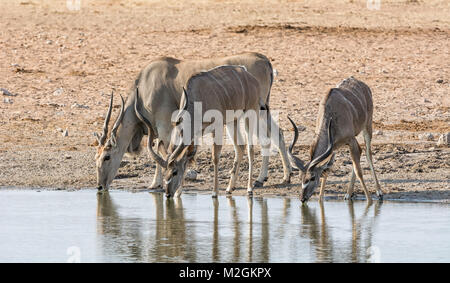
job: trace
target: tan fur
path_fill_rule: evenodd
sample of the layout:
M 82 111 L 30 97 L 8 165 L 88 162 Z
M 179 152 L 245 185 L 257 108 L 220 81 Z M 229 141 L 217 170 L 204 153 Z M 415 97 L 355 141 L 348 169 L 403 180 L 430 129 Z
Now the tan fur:
M 149 120 L 155 137 L 161 141 L 166 150 L 170 142 L 170 134 L 172 130 L 171 115 L 179 106 L 183 89 L 190 77 L 196 73 L 222 65 L 242 65 L 255 77 L 260 86 L 259 98 L 268 105 L 270 90 L 273 80 L 273 72 L 271 64 L 268 58 L 261 54 L 255 53 L 244 53 L 226 57 L 196 60 L 183 60 L 167 57 L 161 57 L 154 60 L 140 72 L 130 90 L 125 106 L 124 114 L 117 131 L 117 148 L 110 150 L 112 163 L 119 164 L 125 152 L 138 151 L 140 142 L 143 124 L 137 119 L 134 109 L 136 87 L 140 92 L 140 98 L 138 102 L 143 115 Z M 114 166 L 108 168 L 101 159 L 97 159 L 97 171 L 110 175 L 106 180 L 112 180 L 118 167 Z M 162 169 L 157 163 L 157 170 L 151 188 L 162 186 Z M 268 158 L 263 158 L 263 163 L 268 165 Z M 100 184 L 108 187 L 110 183 Z M 135 146 L 130 146 L 132 140 Z M 286 156 L 286 150 L 281 155 Z M 261 170 L 262 175 L 267 174 Z
M 366 145 L 366 154 L 377 189 L 378 196 L 382 199 L 382 193 L 373 166 L 371 148 L 373 110 L 372 93 L 368 86 L 364 83 L 352 77 L 341 81 L 336 88 L 332 88 L 323 98 L 320 104 L 315 133 L 315 137 L 310 148 L 310 161 L 303 170 L 305 170 L 302 180 L 302 200 L 306 201 L 310 196 L 315 187 L 318 186 L 319 177 L 323 179 L 321 186 L 320 200 L 322 200 L 326 177 L 323 173 L 330 169 L 333 151 L 345 145 L 349 146 L 353 164 L 352 180 L 353 180 L 355 172 L 362 185 L 368 202 L 371 202 L 371 197 L 362 177 L 362 170 L 360 164 L 361 149 L 356 140 L 356 136 L 361 132 L 363 132 Z M 353 191 L 353 181 L 352 181 L 347 192 L 346 198 L 351 198 Z M 302 163 L 298 158 L 294 157 L 290 150 L 291 161 L 301 165 Z M 293 141 L 290 148 L 292 148 L 295 141 Z

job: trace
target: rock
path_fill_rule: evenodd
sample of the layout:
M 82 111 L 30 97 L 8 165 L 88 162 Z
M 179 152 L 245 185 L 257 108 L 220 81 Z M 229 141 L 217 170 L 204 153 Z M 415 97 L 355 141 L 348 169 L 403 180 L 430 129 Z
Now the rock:
M 425 98 L 424 98 L 423 102 L 426 103 L 431 103 L 431 101 Z
M 12 99 L 8 98 L 5 98 L 4 97 L 3 102 L 7 104 L 12 104 L 13 103 Z
M 62 132 L 64 132 L 63 129 L 62 129 L 58 127 L 56 128 L 56 132 L 64 133 Z
M 440 135 L 437 143 L 437 146 L 447 146 L 447 148 L 450 144 L 450 132 L 448 132 L 448 133 Z
M 375 135 L 379 135 L 380 136 L 384 134 L 381 130 L 378 130 L 374 132 Z
M 53 93 L 53 95 L 57 96 L 61 95 L 64 91 L 64 89 L 63 88 L 60 88 L 56 89 Z
M 68 129 L 67 128 L 63 131 L 62 135 L 63 137 L 67 137 L 68 135 Z
M 89 106 L 76 103 L 75 103 L 71 106 L 72 110 L 74 108 L 85 109 L 89 109 Z
M 445 81 L 442 79 L 438 79 L 436 82 L 440 84 L 441 84 Z
M 17 94 L 13 94 L 7 90 L 3 88 L 0 88 L 0 92 L 2 95 L 9 96 L 17 96 Z
M 432 141 L 434 137 L 433 136 L 431 133 L 426 133 L 422 134 L 418 134 L 420 135 L 418 136 L 420 140 L 431 141 Z
M 307 128 L 301 125 L 298 125 L 297 128 L 299 132 L 305 131 L 306 129 Z
M 188 170 L 185 176 L 186 181 L 187 180 L 191 180 L 190 181 L 196 180 L 197 176 L 197 172 L 194 170 Z

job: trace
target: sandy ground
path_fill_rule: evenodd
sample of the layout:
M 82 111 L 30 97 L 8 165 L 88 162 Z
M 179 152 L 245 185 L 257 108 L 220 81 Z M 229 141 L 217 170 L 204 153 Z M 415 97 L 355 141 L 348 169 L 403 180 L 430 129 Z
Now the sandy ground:
M 365 1 L 271 1 L 156 1 L 82 0 L 80 10 L 68 10 L 66 1 L 34 0 L 2 0 L 3 15 L 0 19 L 0 86 L 15 96 L 0 95 L 0 187 L 38 187 L 68 189 L 93 188 L 96 182 L 94 157 L 95 152 L 93 132 L 101 129 L 111 89 L 125 93 L 140 70 L 154 58 L 165 55 L 180 58 L 202 58 L 228 55 L 245 51 L 256 51 L 268 55 L 278 72 L 271 95 L 271 108 L 280 111 L 280 125 L 284 129 L 287 142 L 292 139 L 292 130 L 286 118 L 287 113 L 299 124 L 307 128 L 301 134 L 296 152 L 305 160 L 313 136 L 316 114 L 321 97 L 341 80 L 352 75 L 364 81 L 372 88 L 375 106 L 374 127 L 377 132 L 373 140 L 376 170 L 387 199 L 450 201 L 450 148 L 435 145 L 439 134 L 450 132 L 450 1 L 381 0 L 381 10 L 369 10 Z M 148 188 L 155 168 L 144 151 L 140 156 L 124 160 L 112 187 L 136 190 Z M 256 195 L 298 195 L 301 176 L 297 173 L 288 187 L 278 185 L 283 176 L 280 157 L 271 158 L 270 178 L 264 188 L 254 190 Z M 341 149 L 326 188 L 327 198 L 342 197 L 348 182 L 351 165 L 347 149 Z M 212 171 L 209 148 L 204 147 L 193 168 L 199 172 L 197 181 L 187 183 L 186 191 L 209 190 L 212 186 Z M 230 147 L 224 151 L 220 177 L 222 194 L 227 184 L 233 154 Z M 375 188 L 363 153 L 366 182 L 373 193 Z M 239 186 L 245 187 L 247 163 L 243 162 Z M 432 140 L 426 141 L 419 138 L 422 133 L 432 133 Z M 60 130 L 68 129 L 68 136 L 63 137 Z M 238 189 L 234 194 L 245 194 L 245 189 Z M 355 188 L 362 193 L 359 183 Z

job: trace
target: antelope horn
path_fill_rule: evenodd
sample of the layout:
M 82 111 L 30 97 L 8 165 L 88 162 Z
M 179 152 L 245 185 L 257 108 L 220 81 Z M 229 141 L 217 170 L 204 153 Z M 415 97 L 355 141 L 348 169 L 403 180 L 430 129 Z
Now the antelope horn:
M 333 138 L 331 134 L 331 132 L 332 118 L 330 118 L 328 126 L 328 136 L 329 140 L 328 141 L 328 145 L 327 149 L 323 154 L 311 161 L 309 167 L 308 165 L 308 169 L 314 168 L 315 166 L 327 158 L 332 153 L 333 145 Z
M 176 119 L 176 123 L 179 123 L 182 116 L 183 110 L 186 110 L 188 106 L 188 98 L 187 93 L 185 88 L 183 87 L 182 99 L 183 104 L 180 104 L 180 111 Z M 180 143 L 170 155 L 168 159 L 168 164 L 172 163 L 179 155 L 186 146 L 187 145 L 184 145 L 182 140 L 181 139 Z
M 182 151 L 182 150 L 187 146 L 183 144 L 183 141 L 180 141 L 180 143 L 172 153 L 169 157 L 168 160 L 168 164 L 172 163 L 180 154 Z
M 181 123 L 184 112 L 187 108 L 188 103 L 188 99 L 185 88 L 183 86 L 183 91 L 180 103 L 179 110 L 177 115 L 175 119 L 174 125 L 179 125 L 177 124 Z M 180 104 L 182 103 L 183 101 L 183 104 Z
M 183 90 L 182 99 L 184 96 L 184 103 L 183 105 L 179 105 L 182 107 L 179 107 L 183 110 L 187 110 L 188 102 L 188 98 L 187 93 L 185 88 L 183 86 Z
M 98 137 L 99 144 L 100 146 L 104 144 L 106 140 L 108 132 L 108 127 L 111 116 L 113 103 L 113 92 L 112 90 L 109 107 L 107 113 L 103 127 L 103 132 L 99 139 Z
M 115 122 L 113 127 L 111 131 L 111 138 L 115 140 L 116 138 L 116 133 L 119 126 L 123 118 L 124 114 L 124 100 L 121 94 L 120 93 L 121 101 L 121 110 L 119 115 Z
M 306 169 L 304 165 L 304 162 L 297 157 L 292 154 L 292 151 L 294 146 L 297 141 L 298 137 L 298 129 L 296 125 L 289 116 L 287 118 L 291 123 L 294 129 L 294 137 L 289 147 L 288 154 L 289 159 L 292 166 L 294 166 L 305 173 Z
M 166 168 L 167 166 L 167 162 L 153 150 L 152 145 L 155 135 L 154 131 L 152 130 L 152 126 L 150 122 L 147 118 L 140 114 L 138 110 L 137 104 L 139 99 L 138 88 L 136 88 L 136 96 L 134 108 L 135 108 L 135 112 L 139 120 L 140 120 L 147 126 L 148 130 L 148 145 L 147 145 L 149 152 L 151 156 L 161 167 Z

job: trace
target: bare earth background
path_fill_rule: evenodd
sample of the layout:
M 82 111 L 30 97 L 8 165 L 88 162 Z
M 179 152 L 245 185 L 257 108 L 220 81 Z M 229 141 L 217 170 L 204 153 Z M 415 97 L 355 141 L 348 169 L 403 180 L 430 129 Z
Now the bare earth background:
M 368 10 L 365 0 L 321 1 L 229 1 L 81 0 L 81 10 L 72 11 L 67 8 L 65 0 L 2 0 L 0 23 L 0 86 L 17 96 L 1 96 L 0 107 L 0 187 L 34 187 L 72 189 L 94 187 L 96 182 L 94 157 L 95 151 L 93 132 L 100 131 L 112 87 L 124 94 L 140 70 L 154 58 L 160 56 L 172 56 L 183 59 L 222 56 L 249 51 L 261 52 L 269 57 L 278 73 L 271 93 L 271 109 L 280 110 L 280 125 L 284 129 L 287 143 L 292 139 L 292 130 L 286 118 L 287 114 L 304 127 L 296 150 L 303 159 L 307 158 L 308 146 L 313 136 L 316 115 L 321 97 L 341 80 L 352 75 L 366 82 L 373 91 L 375 108 L 374 119 L 375 134 L 373 140 L 376 170 L 387 199 L 414 199 L 450 202 L 450 151 L 448 147 L 436 146 L 437 136 L 450 131 L 450 1 L 381 0 L 381 10 Z M 136 190 L 148 188 L 155 167 L 144 150 L 137 158 L 125 158 L 112 187 Z M 294 196 L 299 194 L 300 178 L 297 171 L 290 186 L 277 186 L 282 178 L 281 159 L 277 156 L 271 159 L 270 178 L 265 187 L 255 190 L 255 195 L 271 195 Z M 341 149 L 326 188 L 328 197 L 340 196 L 346 191 L 351 165 L 348 149 Z M 186 191 L 209 190 L 212 186 L 212 171 L 209 148 L 204 147 L 197 160 L 198 181 L 186 183 Z M 221 191 L 226 187 L 233 156 L 232 148 L 226 148 L 221 164 Z M 375 188 L 363 153 L 362 158 L 366 182 L 373 193 Z M 245 161 L 239 183 L 244 188 L 247 177 Z M 434 137 L 429 141 L 418 138 L 422 133 L 431 133 Z M 246 189 L 238 189 L 234 194 L 244 194 Z M 65 138 L 61 132 L 66 129 L 69 133 Z M 119 106 L 116 100 L 116 116 Z M 355 187 L 361 192 L 358 182 Z

